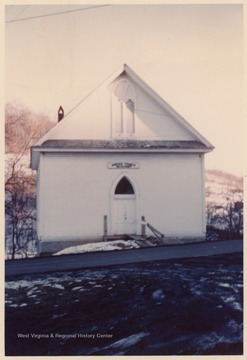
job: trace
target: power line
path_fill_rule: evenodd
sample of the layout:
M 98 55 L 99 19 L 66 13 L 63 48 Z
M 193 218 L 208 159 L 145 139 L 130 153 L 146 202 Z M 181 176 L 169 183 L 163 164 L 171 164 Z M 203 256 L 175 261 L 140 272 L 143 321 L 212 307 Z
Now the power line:
M 27 4 L 26 6 L 23 6 L 25 7 L 21 9 L 12 21 L 12 22 L 17 20 L 18 22 L 18 19 L 16 19 L 19 15 L 25 11 L 28 6 Z M 7 11 L 9 9 L 8 7 Z
M 71 114 L 79 105 L 83 102 L 92 94 L 105 82 L 110 78 L 112 77 L 112 75 L 118 70 L 113 71 L 105 80 L 104 80 L 99 84 L 89 93 L 80 101 L 65 115 L 64 114 L 64 118 Z
M 74 12 L 83 11 L 98 8 L 108 6 L 112 6 L 105 4 L 107 5 L 103 5 L 93 6 L 81 9 L 77 9 L 69 10 L 61 12 L 51 13 L 50 14 L 40 15 L 29 17 L 18 19 L 9 20 L 4 23 L 10 23 L 22 21 L 31 20 L 45 17 L 49 17 L 54 16 L 61 15 Z
M 18 14 L 17 14 L 13 20 L 19 20 L 15 18 L 19 18 L 17 17 L 22 14 L 26 9 L 28 6 L 27 4 L 25 7 L 24 5 L 24 8 L 20 10 Z

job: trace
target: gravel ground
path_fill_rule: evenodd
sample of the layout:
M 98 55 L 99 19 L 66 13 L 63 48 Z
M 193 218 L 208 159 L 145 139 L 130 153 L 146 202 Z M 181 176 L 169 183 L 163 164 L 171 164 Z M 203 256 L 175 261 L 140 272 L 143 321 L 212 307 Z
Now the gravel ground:
M 86 270 L 31 275 L 13 278 L 6 282 L 5 301 L 5 355 L 10 356 L 116 355 L 243 355 L 243 263 L 242 254 L 224 255 L 189 259 L 169 260 Z

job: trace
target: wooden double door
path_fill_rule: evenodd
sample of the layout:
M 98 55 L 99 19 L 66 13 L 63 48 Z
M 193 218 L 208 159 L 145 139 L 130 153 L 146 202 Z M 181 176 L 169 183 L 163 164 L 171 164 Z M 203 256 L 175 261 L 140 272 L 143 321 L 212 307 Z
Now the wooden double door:
M 113 235 L 130 234 L 136 234 L 136 195 L 133 187 L 129 180 L 124 176 L 119 182 L 116 187 L 113 197 L 113 211 L 112 215 L 113 219 Z

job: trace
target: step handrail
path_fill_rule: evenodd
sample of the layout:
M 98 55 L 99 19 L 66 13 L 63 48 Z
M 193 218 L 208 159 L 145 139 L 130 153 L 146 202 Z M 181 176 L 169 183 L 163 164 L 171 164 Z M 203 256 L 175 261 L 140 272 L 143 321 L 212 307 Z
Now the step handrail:
M 142 220 L 142 225 L 148 227 L 153 233 L 157 239 L 161 242 L 162 242 L 165 237 L 166 236 L 162 233 L 149 223 L 145 221 L 145 217 L 143 215 Z

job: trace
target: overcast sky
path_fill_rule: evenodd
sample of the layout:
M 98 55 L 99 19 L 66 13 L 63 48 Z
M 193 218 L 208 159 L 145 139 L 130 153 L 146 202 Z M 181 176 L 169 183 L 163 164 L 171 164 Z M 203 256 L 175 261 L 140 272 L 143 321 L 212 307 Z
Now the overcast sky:
M 206 167 L 222 170 L 242 176 L 243 168 L 243 11 L 242 5 L 166 5 L 161 5 L 77 5 L 73 6 L 65 5 L 36 5 L 6 6 L 5 71 L 5 102 L 17 101 L 35 111 L 47 114 L 56 122 L 58 106 L 63 105 L 66 114 L 87 94 L 112 73 L 126 63 L 165 100 L 215 146 L 215 150 L 206 156 Z

